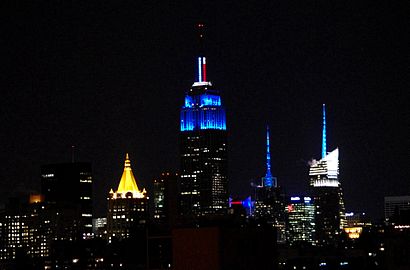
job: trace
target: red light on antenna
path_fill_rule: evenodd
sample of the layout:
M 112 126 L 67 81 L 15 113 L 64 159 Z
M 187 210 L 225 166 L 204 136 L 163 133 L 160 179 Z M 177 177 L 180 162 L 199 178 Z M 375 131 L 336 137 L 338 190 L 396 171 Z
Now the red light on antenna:
M 202 65 L 203 77 L 203 81 L 207 82 L 205 81 L 207 81 L 206 76 L 206 59 L 204 56 L 202 59 Z

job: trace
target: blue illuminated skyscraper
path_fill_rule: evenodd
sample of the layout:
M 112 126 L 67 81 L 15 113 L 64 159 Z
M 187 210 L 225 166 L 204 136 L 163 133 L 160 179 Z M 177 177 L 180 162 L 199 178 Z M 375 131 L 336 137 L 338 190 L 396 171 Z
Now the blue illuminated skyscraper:
M 270 140 L 270 131 L 267 125 L 266 136 L 266 172 L 265 176 L 261 178 L 260 184 L 251 183 L 252 201 L 254 202 L 254 206 L 252 210 L 252 216 L 259 225 L 266 224 L 276 229 L 277 233 L 277 242 L 283 242 L 286 240 L 285 223 L 285 195 L 282 189 L 277 184 L 277 177 L 272 176 L 271 169 Z
M 194 217 L 210 215 L 222 212 L 228 207 L 228 195 L 227 188 L 228 184 L 227 173 L 227 137 L 225 108 L 222 104 L 222 100 L 218 90 L 214 89 L 212 83 L 207 81 L 206 70 L 206 59 L 201 49 L 198 59 L 198 70 L 197 79 L 192 86 L 185 94 L 185 101 L 180 114 L 180 127 L 181 135 L 180 139 L 181 167 L 180 204 L 181 214 L 186 217 Z M 202 44 L 204 24 L 198 24 L 200 44 Z

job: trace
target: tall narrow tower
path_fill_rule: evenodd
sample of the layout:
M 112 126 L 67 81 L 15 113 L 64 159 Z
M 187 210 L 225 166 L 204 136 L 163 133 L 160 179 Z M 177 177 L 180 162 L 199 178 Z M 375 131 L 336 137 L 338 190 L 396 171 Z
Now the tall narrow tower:
M 269 126 L 267 126 L 267 135 L 266 142 L 267 146 L 266 157 L 266 174 L 264 178 L 263 179 L 263 185 L 266 187 L 277 187 L 276 177 L 273 177 L 271 173 L 271 165 L 270 146 L 270 135 Z
M 326 137 L 326 114 L 325 105 L 324 103 L 322 107 L 323 113 L 323 119 L 322 136 L 322 160 L 327 154 L 327 146 Z
M 322 158 L 319 160 L 313 160 L 311 164 L 309 172 L 310 184 L 314 198 L 316 208 L 315 217 L 316 244 L 322 246 L 336 245 L 340 237 L 339 236 L 345 223 L 345 213 L 342 189 L 339 179 L 339 152 L 338 148 L 328 153 L 326 149 L 326 129 L 325 106 L 323 103 L 323 119 L 322 142 Z
M 252 199 L 254 203 L 254 207 L 252 213 L 252 217 L 260 224 L 267 224 L 275 228 L 277 232 L 277 242 L 284 242 L 286 237 L 285 232 L 285 198 L 281 188 L 277 186 L 277 177 L 272 176 L 271 169 L 270 142 L 270 131 L 267 125 L 266 136 L 266 144 L 267 148 L 266 153 L 266 173 L 264 177 L 261 177 L 261 184 L 259 185 L 251 184 L 252 195 Z
M 218 90 L 214 89 L 212 83 L 207 80 L 206 67 L 206 58 L 203 52 L 204 24 L 200 23 L 197 25 L 200 44 L 199 57 L 197 58 L 198 69 L 197 78 L 190 89 L 185 94 L 185 103 L 181 110 L 180 119 L 180 148 L 181 160 L 180 211 L 183 216 L 188 217 L 194 217 L 210 215 L 222 212 L 228 207 L 228 194 L 227 189 L 228 185 L 227 168 L 227 137 L 225 109 L 222 103 L 221 97 Z

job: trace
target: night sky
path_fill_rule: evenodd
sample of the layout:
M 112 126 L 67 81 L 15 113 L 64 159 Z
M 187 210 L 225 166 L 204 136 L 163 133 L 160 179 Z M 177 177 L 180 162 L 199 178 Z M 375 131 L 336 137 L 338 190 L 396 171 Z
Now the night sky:
M 0 1 L 1 58 L 0 73 L 0 193 L 3 200 L 18 193 L 40 191 L 40 165 L 71 161 L 71 146 L 75 145 L 76 161 L 91 161 L 93 165 L 95 215 L 105 214 L 107 193 L 111 187 L 116 188 L 122 172 L 125 153 L 129 152 L 138 184 L 149 189 L 151 180 L 165 170 L 177 171 L 179 166 L 179 111 L 184 101 L 184 93 L 195 81 L 197 48 L 194 26 L 199 19 L 207 24 L 206 41 L 208 78 L 221 92 L 227 110 L 230 194 L 245 195 L 249 193 L 249 182 L 265 174 L 265 127 L 269 123 L 271 131 L 272 172 L 290 195 L 306 193 L 308 182 L 308 160 L 321 157 L 321 103 L 327 103 L 328 132 L 328 151 L 340 147 L 340 173 L 347 211 L 365 211 L 375 219 L 383 216 L 383 197 L 387 195 L 410 195 L 409 150 L 409 97 L 409 30 L 408 7 L 403 4 L 377 6 L 373 1 L 356 3 L 343 1 L 213 1 L 178 3 L 173 1 Z

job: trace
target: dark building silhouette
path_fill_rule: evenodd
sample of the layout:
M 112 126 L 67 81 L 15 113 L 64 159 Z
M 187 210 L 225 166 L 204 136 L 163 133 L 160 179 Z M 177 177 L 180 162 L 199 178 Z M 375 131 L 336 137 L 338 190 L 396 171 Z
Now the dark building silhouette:
M 154 179 L 153 184 L 153 200 L 154 206 L 153 217 L 155 224 L 159 224 L 168 226 L 172 226 L 176 221 L 178 205 L 178 198 L 179 194 L 178 189 L 178 183 L 179 175 L 176 173 L 167 172 L 163 172 L 158 178 Z
M 384 198 L 384 209 L 386 223 L 387 222 L 391 224 L 405 224 L 410 225 L 410 196 L 389 196 Z
M 72 163 L 67 163 L 44 165 L 41 169 L 41 193 L 44 198 L 45 207 L 49 215 L 48 219 L 53 232 L 53 238 L 59 240 L 75 240 L 92 237 L 92 172 L 91 163 L 81 162 L 74 162 Z
M 228 194 L 227 190 L 228 186 L 227 165 L 227 142 L 226 119 L 225 111 L 219 91 L 214 88 L 211 82 L 207 80 L 206 71 L 206 60 L 201 50 L 198 60 L 198 76 L 197 80 L 185 94 L 185 103 L 181 110 L 180 121 L 180 151 L 181 159 L 180 200 L 180 209 L 183 216 L 188 218 L 193 217 L 213 215 L 217 213 L 225 213 L 228 206 Z M 202 41 L 203 35 L 203 24 L 198 24 L 200 41 Z

